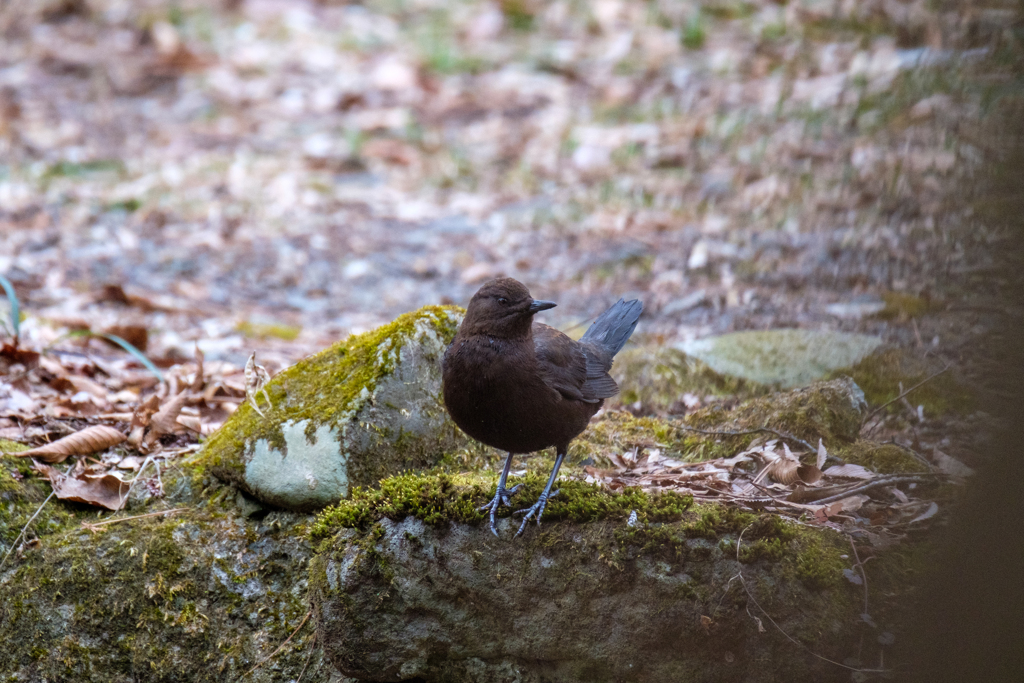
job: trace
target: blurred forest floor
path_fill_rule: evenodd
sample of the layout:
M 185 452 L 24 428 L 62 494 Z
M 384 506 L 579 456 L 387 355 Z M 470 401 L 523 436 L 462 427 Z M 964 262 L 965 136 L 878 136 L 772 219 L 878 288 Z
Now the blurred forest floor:
M 668 1 L 571 0 L 302 2 L 298 0 L 5 0 L 0 11 L 0 271 L 14 284 L 23 309 L 22 344 L 39 349 L 81 329 L 131 336 L 162 367 L 191 359 L 195 341 L 210 360 L 239 371 L 254 348 L 272 372 L 352 332 L 364 331 L 427 303 L 465 303 L 482 281 L 502 274 L 523 280 L 535 296 L 560 302 L 544 319 L 567 330 L 589 319 L 620 296 L 641 297 L 647 306 L 637 340 L 663 346 L 730 330 L 795 327 L 866 332 L 951 362 L 961 362 L 1001 320 L 1011 283 L 997 269 L 1005 228 L 979 208 L 977 189 L 999 147 L 990 116 L 1020 86 L 1021 14 L 1016 3 L 914 0 Z

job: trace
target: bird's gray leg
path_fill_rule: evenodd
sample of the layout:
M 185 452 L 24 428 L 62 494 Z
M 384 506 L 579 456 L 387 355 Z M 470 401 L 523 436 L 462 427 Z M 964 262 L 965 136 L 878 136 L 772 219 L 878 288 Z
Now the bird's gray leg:
M 517 514 L 526 513 L 521 526 L 514 537 L 517 537 L 522 534 L 529 519 L 535 515 L 537 523 L 539 526 L 541 516 L 549 499 L 557 495 L 559 491 L 550 492 L 551 488 L 557 477 L 558 472 L 566 453 L 563 451 L 559 451 L 556 456 L 556 461 L 548 481 L 544 490 L 535 504 L 529 508 L 517 511 L 513 514 Z
M 520 483 L 510 489 L 505 488 L 506 483 L 513 457 L 513 453 L 509 452 L 506 459 L 502 473 L 497 486 L 495 495 L 491 502 L 477 509 L 481 511 L 490 510 L 490 528 L 496 537 L 498 534 L 495 527 L 495 514 L 497 510 L 502 504 L 511 507 L 510 497 L 517 492 L 521 485 Z

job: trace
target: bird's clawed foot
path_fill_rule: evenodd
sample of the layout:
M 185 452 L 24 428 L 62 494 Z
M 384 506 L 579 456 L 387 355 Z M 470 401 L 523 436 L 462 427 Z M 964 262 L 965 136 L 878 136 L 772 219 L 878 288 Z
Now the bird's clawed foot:
M 519 510 L 513 513 L 515 515 L 526 513 L 521 525 L 514 538 L 519 537 L 523 532 L 530 518 L 536 516 L 536 522 L 539 527 L 540 523 L 540 518 L 546 506 L 547 501 L 558 494 L 559 489 L 548 494 L 542 494 L 536 503 L 529 508 Z
M 511 507 L 511 498 L 518 490 L 522 484 L 517 484 L 509 489 L 499 484 L 494 497 L 491 502 L 478 508 L 479 511 L 490 510 L 490 529 L 495 536 L 498 536 L 495 525 L 495 518 L 496 512 L 501 505 Z

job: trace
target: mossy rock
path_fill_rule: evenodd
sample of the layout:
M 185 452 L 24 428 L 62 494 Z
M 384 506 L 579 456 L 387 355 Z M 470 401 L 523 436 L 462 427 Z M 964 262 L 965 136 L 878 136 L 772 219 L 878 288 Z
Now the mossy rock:
M 580 482 L 560 481 L 561 494 L 550 502 L 543 524 L 513 542 L 514 520 L 499 521 L 500 539 L 490 534 L 474 507 L 487 501 L 493 490 L 469 478 L 431 475 L 388 480 L 379 492 L 366 491 L 322 514 L 312 533 L 325 539 L 311 565 L 311 602 L 317 622 L 317 638 L 331 662 L 344 674 L 363 680 L 482 681 L 712 681 L 845 680 L 842 673 L 790 646 L 778 632 L 761 633 L 747 610 L 756 613 L 736 575 L 742 571 L 746 585 L 782 628 L 819 654 L 841 661 L 857 649 L 862 592 L 843 579 L 847 541 L 829 530 L 803 528 L 779 518 L 711 505 L 693 505 L 687 496 L 648 495 L 632 488 L 616 494 Z M 539 491 L 543 477 L 527 479 L 528 499 Z M 627 524 L 631 509 L 638 511 L 636 524 Z
M 820 437 L 827 444 L 835 442 L 852 442 L 857 438 L 867 407 L 865 396 L 859 386 L 850 377 L 839 377 L 830 381 L 818 382 L 806 387 L 750 400 L 731 411 L 731 420 L 736 424 L 745 428 L 767 427 L 787 432 L 815 444 Z M 698 423 L 714 419 L 714 411 L 706 409 L 693 414 L 691 422 Z
M 936 358 L 922 358 L 920 354 L 909 353 L 901 348 L 882 348 L 849 368 L 839 371 L 835 375 L 849 375 L 861 386 L 870 405 L 879 406 L 890 402 L 906 390 L 929 379 L 905 397 L 912 406 L 921 405 L 926 415 L 934 417 L 949 414 L 966 415 L 977 409 L 978 400 L 974 393 L 957 379 L 955 369 L 943 373 L 944 364 Z M 901 402 L 894 402 L 887 409 L 889 413 L 907 410 Z
M 756 384 L 775 386 L 785 389 L 802 386 L 827 377 L 831 372 L 854 365 L 882 344 L 881 338 L 862 334 L 796 329 L 738 332 L 684 343 L 681 348 L 686 353 L 699 359 L 720 374 L 743 379 Z
M 354 486 L 373 486 L 383 478 L 405 470 L 430 468 L 465 439 L 448 417 L 441 398 L 441 358 L 461 322 L 461 308 L 431 306 L 400 316 L 395 321 L 365 334 L 356 335 L 294 365 L 274 378 L 267 388 L 271 404 L 261 400 L 262 417 L 246 402 L 205 445 L 199 461 L 218 477 L 233 484 L 263 503 L 287 509 L 309 511 L 319 509 L 348 495 Z
M 769 389 L 756 383 L 718 373 L 705 363 L 674 348 L 654 347 L 640 347 L 624 350 L 617 355 L 611 372 L 620 387 L 620 394 L 608 402 L 611 407 L 617 404 L 632 405 L 639 401 L 643 408 L 664 411 L 671 410 L 680 404 L 684 394 L 692 394 L 699 397 L 748 397 L 766 393 Z
M 769 432 L 756 432 L 760 428 L 770 428 L 802 439 L 815 446 L 820 438 L 830 451 L 852 443 L 857 439 L 866 407 L 864 396 L 857 384 L 846 376 L 824 382 L 818 382 L 806 387 L 745 400 L 730 409 L 720 404 L 713 404 L 689 414 L 682 418 L 637 417 L 625 411 L 608 411 L 601 414 L 570 446 L 570 463 L 589 458 L 605 462 L 612 453 L 619 454 L 637 448 L 658 448 L 666 456 L 686 462 L 694 462 L 735 455 L 756 439 L 777 438 Z M 865 441 L 858 453 L 868 451 L 874 446 Z
M 834 455 L 838 456 L 842 461 L 860 465 L 870 470 L 883 474 L 905 474 L 924 473 L 929 471 L 928 467 L 914 456 L 905 448 L 893 443 L 881 444 L 864 440 L 859 440 L 852 444 L 841 446 L 835 450 Z
M 0 651 L 0 681 L 111 683 L 225 680 L 275 681 L 296 679 L 306 665 L 304 681 L 327 683 L 339 679 L 329 664 L 322 665 L 322 652 L 313 645 L 310 622 L 295 632 L 307 613 L 308 562 L 313 553 L 307 534 L 309 515 L 273 511 L 259 519 L 240 516 L 234 502 L 235 490 L 197 474 L 189 463 L 176 463 L 163 471 L 164 498 L 155 498 L 137 486 L 128 510 L 114 514 L 85 505 L 52 499 L 40 508 L 49 487 L 43 480 L 26 475 L 15 493 L 9 482 L 11 459 L 5 458 L 0 471 L 4 517 L 0 522 L 5 556 L 11 540 L 38 510 L 39 514 L 27 529 L 28 543 L 20 544 L 0 568 L 0 625 L 5 645 Z M 245 674 L 276 650 L 295 631 L 291 641 L 274 658 L 246 678 Z M 125 520 L 89 529 L 86 524 L 121 519 Z M 174 508 L 173 514 L 137 517 Z

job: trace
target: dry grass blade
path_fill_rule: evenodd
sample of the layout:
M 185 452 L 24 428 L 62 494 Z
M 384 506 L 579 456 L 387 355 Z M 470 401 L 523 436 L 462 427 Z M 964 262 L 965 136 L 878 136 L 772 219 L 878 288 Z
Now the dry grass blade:
M 204 368 L 204 354 L 196 343 L 195 350 L 196 373 L 189 388 L 192 393 L 201 394 L 205 385 Z
M 60 439 L 49 444 L 25 451 L 8 454 L 18 457 L 32 457 L 47 463 L 59 463 L 71 456 L 78 455 L 87 455 L 101 451 L 125 441 L 127 437 L 120 431 L 111 427 L 103 425 L 95 425 Z
M 256 358 L 256 352 L 253 352 L 246 364 L 244 369 L 245 383 L 245 391 L 247 400 L 253 408 L 261 417 L 266 417 L 257 405 L 257 394 L 262 393 L 269 407 L 273 408 L 269 395 L 265 389 L 265 384 L 270 381 L 270 376 L 266 369 L 257 363 Z
M 110 519 L 95 523 L 91 523 L 86 521 L 82 521 L 82 528 L 94 533 L 101 531 L 100 527 L 117 523 L 150 517 L 167 515 L 189 510 L 185 507 L 179 507 L 170 509 L 126 517 L 121 517 Z

